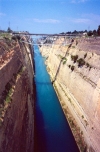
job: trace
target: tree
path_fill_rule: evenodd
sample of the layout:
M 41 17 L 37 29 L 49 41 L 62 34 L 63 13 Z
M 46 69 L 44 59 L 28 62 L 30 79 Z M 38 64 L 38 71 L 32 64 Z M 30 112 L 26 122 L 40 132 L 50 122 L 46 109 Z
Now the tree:
M 90 30 L 87 34 L 88 36 L 92 36 L 93 34 L 94 33 Z
M 63 32 L 61 33 L 59 34 L 66 34 Z
M 79 32 L 75 30 L 71 33 L 73 34 L 77 34 Z
M 81 32 L 81 34 L 85 32 L 83 31 L 79 31 L 80 34 Z
M 84 33 L 87 33 L 87 30 L 85 30 Z
M 96 36 L 97 35 L 97 31 L 95 30 L 93 30 L 93 35 Z
M 100 25 L 99 24 L 97 31 L 97 33 L 100 37 Z
M 13 31 L 9 28 L 11 27 L 8 27 L 7 32 L 10 33 Z
M 88 36 L 92 36 L 93 34 L 92 30 L 91 32 L 90 30 L 87 34 Z
M 66 32 L 66 34 L 71 34 L 71 31 L 67 31 L 69 32 Z

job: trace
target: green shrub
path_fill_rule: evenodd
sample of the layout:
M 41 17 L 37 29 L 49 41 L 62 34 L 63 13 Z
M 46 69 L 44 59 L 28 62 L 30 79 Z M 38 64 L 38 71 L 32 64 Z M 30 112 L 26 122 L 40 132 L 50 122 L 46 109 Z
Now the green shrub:
M 73 66 L 71 66 L 71 70 L 73 71 L 75 67 Z
M 78 58 L 78 55 L 73 56 L 75 55 L 71 55 L 71 58 L 74 62 L 75 64 Z
M 68 60 L 64 57 L 62 57 L 62 60 Z
M 66 64 L 66 60 L 64 60 L 63 63 L 63 65 Z
M 92 67 L 90 65 L 89 67 L 89 71 L 90 71 Z
M 60 57 L 61 60 L 62 58 L 64 57 L 59 54 L 58 57 Z
M 11 102 L 11 96 L 13 89 L 11 87 L 6 97 L 5 102 L 7 103 Z
M 70 68 L 71 66 L 72 65 L 67 66 Z
M 75 46 L 72 46 L 72 48 L 75 48 Z
M 76 40 L 76 46 L 78 44 L 78 40 Z
M 82 120 L 84 118 L 83 114 L 82 116 Z
M 84 56 L 84 60 L 86 58 L 87 54 L 87 52 Z
M 78 61 L 77 59 L 78 67 L 83 67 L 81 66 L 85 65 L 85 62 L 83 58 L 80 58 Z
M 83 135 L 83 131 L 81 131 L 81 135 Z
M 63 62 L 63 64 L 65 64 L 67 60 L 66 57 L 64 57 L 59 54 L 58 57 L 60 57 L 60 58 Z
M 90 66 L 89 63 L 86 63 L 86 66 L 89 67 Z

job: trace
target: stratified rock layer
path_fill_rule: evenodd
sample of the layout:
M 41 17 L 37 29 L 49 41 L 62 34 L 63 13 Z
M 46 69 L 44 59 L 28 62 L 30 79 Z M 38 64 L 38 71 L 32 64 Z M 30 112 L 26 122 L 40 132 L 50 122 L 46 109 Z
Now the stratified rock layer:
M 100 97 L 100 39 L 98 38 L 96 39 L 92 38 L 86 39 L 88 38 L 80 38 L 74 39 L 74 42 L 68 39 L 65 41 L 70 45 L 65 45 L 64 42 L 65 42 L 64 38 L 58 38 L 54 43 L 60 45 L 47 45 L 39 48 L 42 54 L 42 55 L 48 57 L 46 61 L 47 69 L 51 77 L 52 82 L 58 95 L 61 105 L 71 128 L 77 143 L 81 151 L 99 152 L 100 150 L 99 146 L 100 144 L 100 106 L 99 108 L 100 102 L 99 103 Z
M 31 45 L 23 43 L 19 40 L 22 39 L 28 42 L 29 37 L 25 37 L 13 36 L 15 37 L 4 38 L 0 40 L 0 151 L 5 152 L 33 152 L 34 146 L 34 109 L 35 91 L 35 87 L 33 79 L 34 74 L 33 65 L 33 58 L 32 49 Z

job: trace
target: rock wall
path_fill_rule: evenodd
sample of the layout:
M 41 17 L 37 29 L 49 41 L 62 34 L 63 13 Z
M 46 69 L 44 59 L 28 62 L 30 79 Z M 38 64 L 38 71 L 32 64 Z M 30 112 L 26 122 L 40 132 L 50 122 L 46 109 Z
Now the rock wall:
M 53 45 L 47 45 L 47 44 L 40 48 L 42 55 L 48 57 L 46 61 L 47 68 L 49 75 L 50 73 L 51 79 L 53 84 L 64 112 L 72 131 L 81 152 L 82 151 L 95 152 L 99 152 L 100 150 L 99 146 L 100 140 L 100 106 L 99 108 L 100 102 L 100 48 L 100 39 L 89 38 L 75 38 L 74 40 L 66 39 L 66 43 L 70 45 L 64 45 L 65 39 L 63 38 L 58 38 L 54 43 Z
M 21 39 L 28 42 L 29 37 L 15 36 L 12 37 L 3 39 L 0 40 L 0 51 L 1 55 L 0 62 L 0 151 L 5 152 L 33 152 L 34 148 L 34 111 L 35 91 L 35 86 L 33 78 L 34 77 L 33 58 L 33 54 L 31 45 L 21 42 Z

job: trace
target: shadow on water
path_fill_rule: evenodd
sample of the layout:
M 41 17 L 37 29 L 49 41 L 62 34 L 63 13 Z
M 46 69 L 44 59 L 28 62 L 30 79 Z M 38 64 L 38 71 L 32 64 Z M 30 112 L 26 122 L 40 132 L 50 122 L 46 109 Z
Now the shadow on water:
M 53 104 L 53 106 L 51 107 L 49 102 L 49 105 L 46 105 L 46 107 L 48 110 L 48 112 L 44 114 L 48 116 L 47 117 L 48 121 L 50 121 L 49 126 L 46 124 L 44 116 L 42 110 L 44 109 L 41 109 L 39 103 L 37 102 L 38 100 L 38 96 L 37 99 L 35 107 L 35 148 L 34 152 L 79 152 L 79 151 L 73 136 L 68 123 L 66 120 L 65 116 L 60 106 L 59 102 L 56 102 L 56 100 L 58 100 L 56 95 L 53 95 L 53 98 L 55 102 L 54 104 L 51 100 L 51 104 Z M 40 89 L 42 86 L 42 84 L 40 82 L 38 86 Z M 52 87 L 53 89 L 52 84 L 48 86 L 51 87 Z M 45 83 L 45 88 L 48 84 Z M 50 97 L 47 98 L 50 98 L 51 97 L 48 95 L 46 95 Z M 45 100 L 44 98 L 42 101 Z M 47 135 L 48 133 L 48 137 Z M 49 141 L 49 145 L 48 143 Z M 51 128 L 48 128 L 49 127 Z
M 35 139 L 34 152 L 47 152 L 46 139 L 45 132 L 44 127 L 45 129 L 44 121 L 43 117 L 42 112 L 40 109 L 38 104 L 36 105 L 35 106 L 35 130 L 34 128 L 35 134 Z
M 38 50 L 37 52 L 37 46 L 35 46 L 35 48 L 34 53 L 36 58 L 35 59 L 35 72 L 36 76 L 35 77 L 36 91 L 36 95 L 35 110 L 35 125 L 34 130 L 35 134 L 34 137 L 35 135 L 34 148 L 34 152 L 47 152 L 47 143 L 45 131 L 45 124 L 44 120 L 43 113 L 40 107 L 39 102 L 38 96 L 40 96 L 38 93 L 40 87 L 38 86 L 42 86 L 45 82 L 43 82 L 39 79 L 38 81 L 37 79 L 37 75 L 40 79 L 41 78 L 40 73 L 38 74 L 36 73 L 40 72 L 38 62 L 40 54 Z M 41 66 L 41 63 L 40 64 Z

